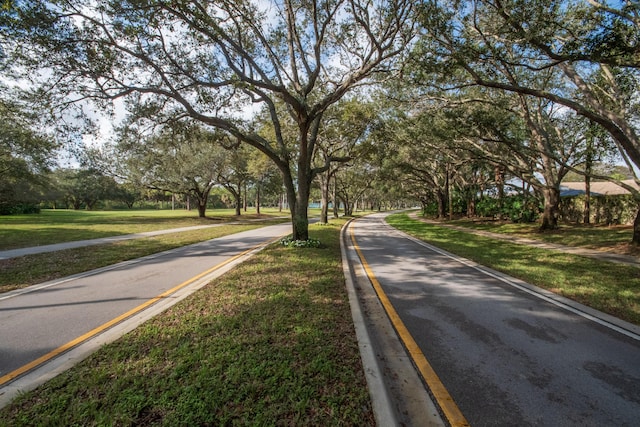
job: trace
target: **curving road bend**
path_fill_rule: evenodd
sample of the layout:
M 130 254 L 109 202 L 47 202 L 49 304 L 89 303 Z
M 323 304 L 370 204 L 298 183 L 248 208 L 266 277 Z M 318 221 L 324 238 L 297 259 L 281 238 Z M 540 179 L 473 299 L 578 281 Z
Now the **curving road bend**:
M 187 246 L 85 273 L 0 295 L 0 400 L 0 406 L 7 403 L 15 394 L 32 388 L 52 376 L 51 371 L 67 368 L 104 343 L 114 339 L 153 315 L 173 304 L 227 269 L 240 259 L 269 242 L 290 232 L 291 224 L 281 224 L 247 231 Z M 109 340 L 100 337 L 109 334 Z M 85 348 L 73 354 L 79 348 Z
M 588 426 L 634 426 L 640 421 L 640 338 L 637 327 L 552 295 L 544 291 L 463 260 L 411 238 L 384 223 L 384 214 L 377 214 L 354 221 L 351 225 L 354 239 L 373 274 L 413 338 L 470 425 L 475 426 L 503 425 Z

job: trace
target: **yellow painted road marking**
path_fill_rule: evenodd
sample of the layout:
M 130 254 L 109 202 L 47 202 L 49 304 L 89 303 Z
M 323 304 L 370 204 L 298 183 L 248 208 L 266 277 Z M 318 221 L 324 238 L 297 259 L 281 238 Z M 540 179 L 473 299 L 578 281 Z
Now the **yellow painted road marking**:
M 279 238 L 275 238 L 242 252 L 199 274 L 151 299 L 140 305 L 69 342 L 1 377 L 0 378 L 0 386 L 7 383 L 65 352 L 85 341 L 90 339 L 130 317 L 138 313 L 162 299 L 167 297 L 172 294 L 205 276 L 219 269 L 263 245 L 267 245 L 273 242 Z
M 351 226 L 351 240 L 365 271 L 373 286 L 393 325 L 397 332 L 424 380 L 428 386 L 441 409 L 449 424 L 454 427 L 461 427 L 470 425 L 445 387 L 431 366 L 415 341 L 402 321 L 367 262 L 363 254 L 356 241 L 355 234 Z

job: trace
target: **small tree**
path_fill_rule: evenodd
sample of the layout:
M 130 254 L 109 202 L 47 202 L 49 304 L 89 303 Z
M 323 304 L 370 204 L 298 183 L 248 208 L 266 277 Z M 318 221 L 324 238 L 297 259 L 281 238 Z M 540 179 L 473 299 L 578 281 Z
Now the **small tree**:
M 240 217 L 243 204 L 242 198 L 243 191 L 249 178 L 249 174 L 247 169 L 248 155 L 247 151 L 235 146 L 235 149 L 219 152 L 223 157 L 219 167 L 216 172 L 214 180 L 218 184 L 222 185 L 233 197 L 235 201 L 235 215 Z
M 282 180 L 275 166 L 266 155 L 256 149 L 250 151 L 248 159 L 247 170 L 249 178 L 252 183 L 255 194 L 255 198 L 256 214 L 260 215 L 260 210 L 264 193 L 271 193 L 279 195 L 280 190 L 282 187 Z
M 113 173 L 138 187 L 144 187 L 192 197 L 197 201 L 199 217 L 205 217 L 208 198 L 211 190 L 217 183 L 218 174 L 226 167 L 227 153 L 220 144 L 228 138 L 223 132 L 209 132 L 196 123 L 171 121 L 155 132 L 146 134 L 133 124 L 123 127 L 115 151 L 117 156 L 122 159 Z

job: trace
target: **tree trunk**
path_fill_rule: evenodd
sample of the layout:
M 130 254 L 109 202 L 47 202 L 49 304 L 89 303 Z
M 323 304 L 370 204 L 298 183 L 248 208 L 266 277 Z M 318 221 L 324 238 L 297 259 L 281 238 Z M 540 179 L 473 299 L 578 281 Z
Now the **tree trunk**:
M 242 198 L 241 192 L 239 191 L 234 193 L 235 203 L 235 215 L 237 216 L 241 216 Z
M 200 218 L 205 218 L 206 214 L 206 209 L 208 198 L 209 193 L 207 191 L 200 194 L 196 194 L 196 198 L 198 203 L 198 214 Z
M 544 208 L 540 230 L 540 231 L 557 229 L 558 225 L 558 208 L 560 200 L 559 193 L 559 189 L 554 187 L 546 187 L 543 189 L 544 203 Z
M 321 175 L 321 207 L 320 224 L 328 224 L 328 211 L 329 191 L 330 171 L 327 171 L 326 174 Z
M 475 196 L 472 195 L 467 201 L 467 217 L 472 218 L 472 217 L 476 217 L 476 200 Z
M 498 219 L 502 219 L 503 215 L 504 201 L 505 196 L 504 185 L 504 170 L 500 166 L 496 166 L 494 170 L 495 181 L 497 186 L 498 192 Z
M 640 208 L 639 208 L 634 221 L 633 228 L 633 234 L 632 243 L 636 245 L 640 245 Z
M 591 198 L 590 183 L 591 179 L 589 175 L 585 175 L 585 195 L 583 215 L 583 224 L 590 224 L 590 214 L 591 210 L 590 203 Z
M 339 218 L 339 201 L 337 193 L 337 184 L 336 177 L 334 176 L 333 197 L 333 217 L 335 218 Z
M 447 196 L 444 191 L 440 190 L 438 190 L 436 194 L 438 211 L 438 218 L 440 219 L 444 219 L 446 215 L 445 213 L 446 209 L 446 198 Z
M 589 136 L 587 139 L 587 148 L 585 164 L 585 199 L 583 215 L 583 220 L 584 224 L 590 224 L 590 218 L 591 184 L 591 176 L 594 153 L 593 154 L 594 146 L 593 136 Z
M 298 145 L 299 149 L 297 165 L 297 193 L 292 181 L 290 182 L 285 176 L 285 184 L 288 188 L 289 198 L 295 200 L 295 206 L 290 206 L 292 215 L 293 235 L 293 239 L 304 241 L 309 240 L 309 232 L 308 211 L 311 183 L 314 177 L 312 171 L 311 164 L 313 157 L 313 136 L 311 136 L 312 141 L 310 141 L 310 132 L 315 135 L 313 130 L 317 131 L 320 122 L 321 116 L 317 116 L 312 122 L 303 121 L 299 123 Z
M 256 214 L 259 215 L 260 215 L 260 210 L 261 198 L 260 200 L 261 192 L 260 185 L 257 185 L 256 188 L 256 201 L 255 199 L 256 207 Z
M 344 206 L 345 216 L 349 217 L 352 216 L 353 212 L 353 205 L 349 202 L 345 200 L 343 202 Z
M 295 204 L 289 208 L 291 208 L 293 232 L 293 240 L 302 240 L 304 241 L 309 239 L 308 228 L 309 223 L 308 220 L 308 208 L 310 192 L 310 186 L 305 182 L 303 183 L 299 183 L 297 197 L 295 197 Z
M 303 182 L 298 181 L 298 189 L 297 193 L 290 171 L 286 169 L 283 170 L 283 179 L 292 221 L 292 240 L 308 240 L 308 216 L 307 212 L 309 193 L 308 187 L 306 184 L 306 180 Z M 303 189 L 307 187 L 306 195 L 304 194 Z M 300 171 L 298 175 L 300 177 Z
M 243 209 L 246 214 L 248 208 L 247 191 L 247 185 L 246 183 L 242 186 L 243 188 Z M 239 186 L 240 188 L 240 183 Z
M 343 206 L 344 213 L 344 217 L 351 216 L 352 213 L 351 206 L 348 196 L 343 194 L 339 196 L 339 199 Z
M 448 190 L 447 188 L 448 198 L 448 214 L 449 220 L 453 220 L 453 208 L 454 210 L 453 201 L 453 192 L 448 183 Z M 449 179 L 446 180 L 449 182 Z
M 204 218 L 206 215 L 206 199 L 203 204 L 203 202 L 199 200 L 198 207 L 198 214 L 200 218 Z

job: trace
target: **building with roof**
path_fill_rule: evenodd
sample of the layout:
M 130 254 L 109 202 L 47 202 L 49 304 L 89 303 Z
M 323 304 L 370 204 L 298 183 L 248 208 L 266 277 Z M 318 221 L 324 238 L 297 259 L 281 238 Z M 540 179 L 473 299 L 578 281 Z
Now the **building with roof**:
M 590 187 L 591 200 L 590 205 L 590 222 L 597 224 L 632 224 L 639 207 L 628 190 L 612 182 L 604 182 L 591 182 Z M 569 222 L 583 222 L 585 197 L 585 182 L 563 182 L 560 186 L 560 219 Z M 623 183 L 640 191 L 640 188 L 634 180 L 624 180 Z
M 607 181 L 602 182 L 591 182 L 590 187 L 591 196 L 606 196 L 629 195 L 629 191 L 615 183 Z M 561 197 L 571 197 L 585 194 L 585 182 L 563 182 L 560 186 L 560 193 Z M 640 191 L 640 188 L 634 180 L 624 180 L 623 183 L 632 187 Z

